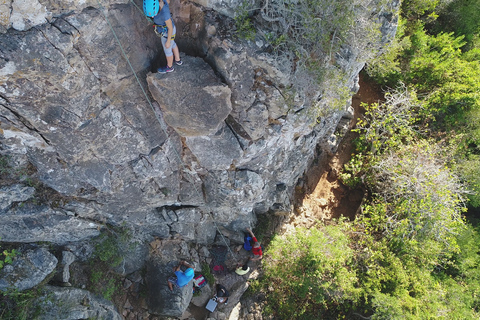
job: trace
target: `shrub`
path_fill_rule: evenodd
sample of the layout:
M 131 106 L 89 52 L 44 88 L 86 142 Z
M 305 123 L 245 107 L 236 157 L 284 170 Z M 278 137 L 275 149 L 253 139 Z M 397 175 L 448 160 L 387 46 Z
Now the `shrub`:
M 202 274 L 210 285 L 213 286 L 215 282 L 215 279 L 213 275 L 210 266 L 206 263 L 204 263 L 201 265 L 202 269 Z
M 467 195 L 470 201 L 469 205 L 476 208 L 480 207 L 480 156 L 475 154 L 470 154 L 465 158 L 461 159 L 456 169 L 458 173 L 462 178 L 468 186 L 470 191 Z
M 4 251 L 0 253 L 0 271 L 6 264 L 10 264 L 13 262 L 13 258 L 19 253 L 14 249 L 10 249 L 10 250 L 5 249 Z
M 34 288 L 34 289 L 23 291 L 12 290 L 4 292 L 0 291 L 0 319 L 5 320 L 26 320 L 35 319 L 40 311 L 40 307 L 36 303 L 36 298 L 40 296 L 40 288 Z
M 117 267 L 123 260 L 123 251 L 128 250 L 128 246 L 127 242 L 130 240 L 131 236 L 128 229 L 124 228 L 119 228 L 116 230 L 112 228 L 110 229 L 106 229 L 99 237 L 95 246 L 95 250 L 94 254 L 96 258 L 106 263 L 111 267 Z
M 243 39 L 250 40 L 254 40 L 256 34 L 256 30 L 251 20 L 250 7 L 247 1 L 244 1 L 239 7 L 236 12 L 235 17 L 235 21 L 236 33 L 238 37 Z
M 318 315 L 318 311 L 337 307 L 342 309 L 341 304 L 349 300 L 355 301 L 358 297 L 359 289 L 355 286 L 357 279 L 355 273 L 349 269 L 352 262 L 353 252 L 348 245 L 348 239 L 340 226 L 331 226 L 322 230 L 316 229 L 296 229 L 293 234 L 284 236 L 275 236 L 265 254 L 264 265 L 265 277 L 262 282 L 268 294 L 268 311 L 272 313 L 277 317 L 283 319 L 305 319 Z
M 391 219 L 389 228 L 396 236 L 401 238 L 432 239 L 445 244 L 448 249 L 453 251 L 456 247 L 455 236 L 464 223 L 461 214 L 465 211 L 463 197 L 466 191 L 457 177 L 448 169 L 439 154 L 435 149 L 435 145 L 428 140 L 417 144 L 402 147 L 396 152 L 390 152 L 383 155 L 371 169 L 372 180 L 376 181 L 375 185 L 370 186 L 382 201 L 389 204 L 388 215 Z
M 10 165 L 9 162 L 9 156 L 4 155 L 0 155 L 0 175 L 4 175 L 9 173 L 12 170 Z
M 112 300 L 114 294 L 120 290 L 121 286 L 121 278 L 111 269 L 117 267 L 118 267 L 123 260 L 125 250 L 129 250 L 131 247 L 128 243 L 131 238 L 131 234 L 127 228 L 123 227 L 119 228 L 105 228 L 102 233 L 96 241 L 95 249 L 92 260 L 90 261 L 89 276 L 90 281 L 88 289 L 94 292 L 102 295 L 105 299 Z

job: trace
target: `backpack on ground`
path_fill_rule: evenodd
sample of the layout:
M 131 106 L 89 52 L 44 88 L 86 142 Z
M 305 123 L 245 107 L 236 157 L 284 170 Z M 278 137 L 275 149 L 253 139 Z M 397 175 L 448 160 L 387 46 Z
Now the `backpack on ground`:
M 197 275 L 193 280 L 195 289 L 200 289 L 206 285 L 207 283 L 207 282 L 203 275 Z

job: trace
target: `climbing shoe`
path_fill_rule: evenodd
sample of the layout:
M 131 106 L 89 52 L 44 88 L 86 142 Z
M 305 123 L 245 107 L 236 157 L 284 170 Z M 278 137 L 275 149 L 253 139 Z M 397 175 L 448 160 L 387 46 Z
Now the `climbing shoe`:
M 162 67 L 157 70 L 159 74 L 160 73 L 169 73 L 174 71 L 173 65 L 172 67 L 166 66 L 164 67 Z
M 181 59 L 177 61 L 175 59 L 175 64 L 180 66 L 181 64 L 182 66 L 183 62 Z

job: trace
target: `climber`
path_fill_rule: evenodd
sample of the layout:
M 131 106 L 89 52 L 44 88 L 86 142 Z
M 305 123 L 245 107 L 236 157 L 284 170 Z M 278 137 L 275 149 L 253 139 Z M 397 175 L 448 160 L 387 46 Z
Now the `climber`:
M 174 40 L 176 35 L 176 27 L 171 17 L 171 13 L 169 7 L 169 0 L 144 0 L 143 4 L 144 8 L 144 13 L 148 16 L 153 18 L 155 32 L 161 39 L 162 44 L 167 61 L 167 65 L 158 69 L 158 73 L 166 73 L 174 71 L 173 62 L 177 65 L 182 65 L 183 63 L 180 56 L 178 47 Z
M 260 244 L 253 233 L 250 228 L 246 229 L 248 233 L 249 234 L 245 233 L 244 242 L 244 249 L 248 251 L 252 251 L 254 258 L 251 259 L 252 261 L 259 260 L 263 258 L 263 254 L 261 245 Z
M 228 298 L 230 295 L 229 293 L 223 285 L 217 283 L 216 288 L 217 291 L 213 298 L 213 300 L 220 304 L 220 303 L 224 303 L 227 306 Z
M 194 267 L 186 262 L 187 261 L 181 261 L 178 266 L 173 268 L 173 270 L 175 274 L 175 276 L 170 277 L 167 282 L 169 287 L 170 291 L 173 291 L 173 286 L 179 287 L 180 288 L 188 284 L 194 277 Z M 181 268 L 182 265 L 188 268 L 184 271 L 182 271 Z

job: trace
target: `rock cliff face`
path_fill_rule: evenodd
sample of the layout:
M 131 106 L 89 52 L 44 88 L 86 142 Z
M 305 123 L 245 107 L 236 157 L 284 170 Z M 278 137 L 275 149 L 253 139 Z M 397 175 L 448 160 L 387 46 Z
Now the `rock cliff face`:
M 154 72 L 164 61 L 160 39 L 154 35 L 151 23 L 142 15 L 140 1 L 48 0 L 7 0 L 0 4 L 0 151 L 11 170 L 28 170 L 59 201 L 34 203 L 38 194 L 25 179 L 10 181 L 13 174 L 7 170 L 2 171 L 3 179 L 0 191 L 0 239 L 6 242 L 27 242 L 46 241 L 61 245 L 88 239 L 97 235 L 102 224 L 125 225 L 134 230 L 140 239 L 167 238 L 176 235 L 185 240 L 205 244 L 214 243 L 217 230 L 213 220 L 228 234 L 255 224 L 256 215 L 273 210 L 289 210 L 292 190 L 316 153 L 334 152 L 337 142 L 334 133 L 342 117 L 349 117 L 347 100 L 343 109 L 333 108 L 327 100 L 317 99 L 314 107 L 323 111 L 323 117 L 312 118 L 313 102 L 302 99 L 302 91 L 290 101 L 286 94 L 291 82 L 291 66 L 278 63 L 268 52 L 268 46 L 258 36 L 254 41 L 235 40 L 231 28 L 238 1 L 172 1 L 171 7 L 177 27 L 177 40 L 185 63 L 172 74 L 161 75 Z M 346 44 L 343 49 L 346 53 L 337 62 L 346 78 L 341 80 L 354 93 L 357 89 L 356 79 L 364 64 L 356 50 Z M 389 38 L 396 28 L 393 12 L 398 3 L 392 0 L 385 9 L 369 19 L 382 21 L 382 35 Z M 319 89 L 319 93 L 309 95 L 319 97 L 321 92 L 339 90 L 334 81 Z
M 49 241 L 60 243 L 78 240 L 95 235 L 95 225 L 100 221 L 116 224 L 124 222 L 148 233 L 155 227 L 158 236 L 165 237 L 176 232 L 192 241 L 199 229 L 214 231 L 209 220 L 209 212 L 221 225 L 233 228 L 252 224 L 255 219 L 254 213 L 263 213 L 271 209 L 288 210 L 292 189 L 312 158 L 317 145 L 334 149 L 335 139 L 333 133 L 344 112 L 321 104 L 315 107 L 328 111 L 323 118 L 312 119 L 311 106 L 298 101 L 287 103 L 284 90 L 290 83 L 289 70 L 273 61 L 262 42 L 233 41 L 227 24 L 219 21 L 218 15 L 199 6 L 204 5 L 232 16 L 235 3 L 171 3 L 179 31 L 179 46 L 197 58 L 183 55 L 186 62 L 172 75 L 146 74 L 163 62 L 160 42 L 151 29 L 151 25 L 142 15 L 140 3 L 117 1 L 46 1 L 25 2 L 17 0 L 1 5 L 0 66 L 0 117 L 2 154 L 10 156 L 11 164 L 18 166 L 29 163 L 35 167 L 38 177 L 45 185 L 70 198 L 67 204 L 54 208 L 3 209 L 1 237 L 3 241 Z M 342 61 L 348 86 L 355 91 L 355 78 L 364 64 L 351 50 L 349 60 Z M 40 232 L 27 221 L 34 219 L 40 226 L 42 216 L 51 232 Z M 56 229 L 68 232 L 69 237 L 55 234 Z M 200 241 L 212 240 L 211 235 Z M 9 193 L 9 186 L 1 192 Z M 156 108 L 155 99 L 161 106 Z

